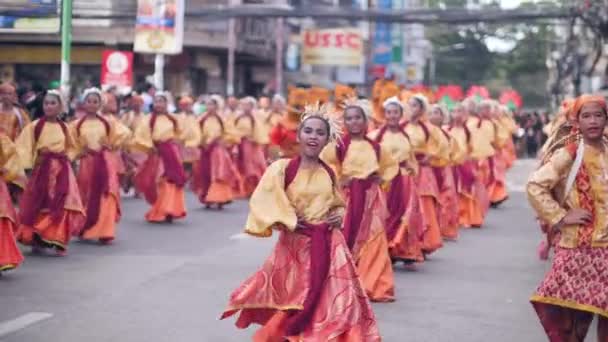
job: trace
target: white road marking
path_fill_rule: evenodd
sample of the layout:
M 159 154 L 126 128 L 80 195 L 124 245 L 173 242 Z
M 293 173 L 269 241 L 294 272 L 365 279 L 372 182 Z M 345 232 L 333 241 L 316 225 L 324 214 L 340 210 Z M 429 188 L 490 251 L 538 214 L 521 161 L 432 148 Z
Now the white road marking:
M 6 337 L 8 335 L 14 333 L 27 327 L 34 324 L 53 317 L 53 314 L 49 313 L 41 312 L 31 312 L 8 321 L 0 322 L 0 338 Z
M 230 240 L 236 240 L 247 239 L 252 238 L 252 236 L 248 234 L 244 233 L 237 233 L 239 234 L 235 234 L 229 237 Z

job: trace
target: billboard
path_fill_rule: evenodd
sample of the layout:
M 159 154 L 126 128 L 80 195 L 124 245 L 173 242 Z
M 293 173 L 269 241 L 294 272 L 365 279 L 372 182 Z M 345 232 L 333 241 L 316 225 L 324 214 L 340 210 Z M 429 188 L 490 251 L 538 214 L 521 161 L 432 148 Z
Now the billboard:
M 120 89 L 132 88 L 133 84 L 133 52 L 127 51 L 105 50 L 102 53 L 102 61 L 100 82 L 103 87 L 110 86 L 114 86 Z
M 184 17 L 185 5 L 184 0 L 138 0 L 134 45 L 134 51 L 141 53 L 166 54 L 178 54 L 182 53 L 184 28 Z
M 60 29 L 59 6 L 59 0 L 4 0 L 0 2 L 0 32 L 5 33 L 57 33 Z
M 313 65 L 354 66 L 358 66 L 362 63 L 364 46 L 361 32 L 358 28 L 346 27 L 344 28 L 320 29 L 310 29 L 302 31 L 302 50 L 301 54 L 302 60 L 302 64 Z

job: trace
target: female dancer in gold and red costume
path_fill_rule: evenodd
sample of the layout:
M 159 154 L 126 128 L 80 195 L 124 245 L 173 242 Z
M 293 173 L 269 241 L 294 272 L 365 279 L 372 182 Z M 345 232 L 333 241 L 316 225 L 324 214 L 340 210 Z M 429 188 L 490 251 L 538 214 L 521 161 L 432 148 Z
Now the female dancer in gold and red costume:
M 124 145 L 132 133 L 113 116 L 101 115 L 99 111 L 102 103 L 102 95 L 98 89 L 93 88 L 85 90 L 83 98 L 86 116 L 71 123 L 70 128 L 74 137 L 76 153 L 79 158 L 79 168 L 77 178 L 82 200 L 86 209 L 86 222 L 78 235 L 83 239 L 90 240 L 99 240 L 102 244 L 107 244 L 114 240 L 116 235 L 116 224 L 120 219 L 120 192 L 117 160 L 115 156 L 116 149 Z
M 440 192 L 435 175 L 432 168 L 437 158 L 444 154 L 447 147 L 445 144 L 445 139 L 441 139 L 441 134 L 436 127 L 432 125 L 428 122 L 427 113 L 429 106 L 426 98 L 420 95 L 413 95 L 409 101 L 410 117 L 408 121 L 403 124 L 406 132 L 410 138 L 416 159 L 419 165 L 419 172 L 417 178 L 418 191 L 421 210 L 423 215 L 424 233 L 422 249 L 425 254 L 429 254 L 437 250 L 443 246 L 439 222 L 440 204 Z
M 395 96 L 387 100 L 384 105 L 386 124 L 370 134 L 371 138 L 391 154 L 392 158 L 399 163 L 399 172 L 391 181 L 386 194 L 387 203 L 389 214 L 386 224 L 386 230 L 390 255 L 393 262 L 401 261 L 407 264 L 424 261 L 421 246 L 423 234 L 423 224 L 417 188 L 415 181 L 418 170 L 418 165 L 413 152 L 409 137 L 402 128 L 401 124 L 404 114 L 404 107 Z
M 222 209 L 224 205 L 231 202 L 235 197 L 234 189 L 238 188 L 240 176 L 231 158 L 231 156 L 225 144 L 224 139 L 226 134 L 224 121 L 218 111 L 218 104 L 214 98 L 209 98 L 206 102 L 206 111 L 197 123 L 200 130 L 199 134 L 200 144 L 198 161 L 194 163 L 193 168 L 192 189 L 197 194 L 199 201 L 209 208 L 213 205 L 217 205 L 218 209 Z
M 148 157 L 135 176 L 135 185 L 137 190 L 145 196 L 146 200 L 153 206 L 146 215 L 146 219 L 151 222 L 158 222 L 171 221 L 176 218 L 182 218 L 186 216 L 184 187 L 187 181 L 180 154 L 181 135 L 181 128 L 177 119 L 168 113 L 168 97 L 163 93 L 157 93 L 154 98 L 153 111 L 135 130 L 133 138 L 133 148 L 148 152 Z
M 448 147 L 445 154 L 441 156 L 440 166 L 433 167 L 440 192 L 440 206 L 439 223 L 441 230 L 442 237 L 447 240 L 457 240 L 459 227 L 460 227 L 458 211 L 459 206 L 453 166 L 455 160 L 462 149 L 457 141 L 442 127 L 447 117 L 446 109 L 439 105 L 433 105 L 430 113 L 429 120 L 441 133 L 440 137 Z
M 18 177 L 23 175 L 23 171 L 19 162 L 16 147 L 8 135 L 0 131 L 0 275 L 5 271 L 13 269 L 19 266 L 23 260 L 23 256 L 16 243 L 15 233 L 17 228 L 17 214 L 13 205 L 7 184 Z
M 399 167 L 385 147 L 367 137 L 368 115 L 360 105 L 351 103 L 346 106 L 344 112 L 344 125 L 348 131 L 339 143 L 333 142 L 326 146 L 321 157 L 335 172 L 345 194 L 347 205 L 347 211 L 344 224 L 344 236 L 356 262 L 363 286 L 371 300 L 383 302 L 394 301 L 394 279 L 385 227 L 389 215 L 384 193 L 381 188 L 381 183 L 388 183 L 399 173 Z
M 58 255 L 65 255 L 72 234 L 80 232 L 85 219 L 85 212 L 81 199 L 77 182 L 71 166 L 69 156 L 74 150 L 74 140 L 66 124 L 58 118 L 64 107 L 64 103 L 58 91 L 49 91 L 44 98 L 43 107 L 45 116 L 27 125 L 17 139 L 16 143 L 20 161 L 24 169 L 34 169 L 20 201 L 20 225 L 17 237 L 20 243 L 32 246 L 35 253 L 42 248 L 55 248 Z
M 457 104 L 452 111 L 451 121 L 448 130 L 452 138 L 457 141 L 461 149 L 460 153 L 454 159 L 454 173 L 458 195 L 458 202 L 459 224 L 463 227 L 474 227 L 478 228 L 483 225 L 485 213 L 482 204 L 479 202 L 480 198 L 479 194 L 486 194 L 485 186 L 476 175 L 477 168 L 474 160 L 471 159 L 470 154 L 472 150 L 472 134 L 466 123 L 468 118 L 466 109 L 463 104 Z
M 246 198 L 250 197 L 256 187 L 262 176 L 266 167 L 266 161 L 263 142 L 266 140 L 260 136 L 264 131 L 254 113 L 255 100 L 252 98 L 245 98 L 242 102 L 242 112 L 238 115 L 234 121 L 234 126 L 238 140 L 236 162 L 238 170 L 242 177 L 242 181 L 241 196 Z
M 358 278 L 356 267 L 340 228 L 344 211 L 344 203 L 340 196 L 339 186 L 332 170 L 318 157 L 324 146 L 337 135 L 327 113 L 317 109 L 308 109 L 298 132 L 301 154 L 293 159 L 282 159 L 272 164 L 266 171 L 250 200 L 250 211 L 246 226 L 246 232 L 256 236 L 269 237 L 275 229 L 280 231 L 279 239 L 271 255 L 260 269 L 231 294 L 229 305 L 221 318 L 225 318 L 240 312 L 236 325 L 239 329 L 254 324 L 263 325 L 252 338 L 257 342 L 282 341 L 375 342 L 381 339 L 371 306 Z

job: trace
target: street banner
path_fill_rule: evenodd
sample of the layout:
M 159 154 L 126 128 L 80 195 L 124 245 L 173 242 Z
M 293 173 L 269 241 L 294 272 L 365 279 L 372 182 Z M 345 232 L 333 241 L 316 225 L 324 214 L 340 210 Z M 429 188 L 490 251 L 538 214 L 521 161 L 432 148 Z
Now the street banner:
M 184 17 L 185 5 L 184 0 L 138 0 L 135 32 L 134 51 L 141 53 L 166 54 L 178 54 L 182 53 L 184 28 Z
M 133 52 L 127 51 L 104 50 L 102 54 L 102 64 L 100 82 L 103 87 L 110 86 L 114 86 L 120 89 L 132 88 L 133 84 Z
M 59 0 L 2 0 L 0 3 L 0 33 L 56 33 L 60 31 L 59 4 Z
M 313 65 L 353 66 L 359 66 L 363 60 L 363 43 L 361 31 L 358 28 L 347 27 L 343 28 L 323 29 L 312 29 L 304 30 L 302 34 L 302 50 L 301 54 L 302 60 L 302 64 Z
M 375 27 L 373 41 L 373 57 L 372 61 L 374 65 L 381 65 L 385 66 L 391 64 L 393 57 L 393 42 L 391 32 L 391 24 L 386 22 L 376 22 Z M 376 6 L 380 9 L 392 9 L 392 0 L 379 0 Z

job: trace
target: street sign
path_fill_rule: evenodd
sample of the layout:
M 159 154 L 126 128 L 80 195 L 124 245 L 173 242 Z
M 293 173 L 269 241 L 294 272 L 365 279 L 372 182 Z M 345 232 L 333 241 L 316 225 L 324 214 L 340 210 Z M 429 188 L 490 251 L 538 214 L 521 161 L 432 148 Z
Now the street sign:
M 102 65 L 100 82 L 102 87 L 111 86 L 115 86 L 120 89 L 131 88 L 133 85 L 133 53 L 129 51 L 104 50 L 102 54 Z
M 359 66 L 363 60 L 363 47 L 362 34 L 358 28 L 347 27 L 345 28 L 319 29 L 312 29 L 304 30 L 302 34 L 302 64 L 313 65 L 354 66 Z
M 184 0 L 138 0 L 135 34 L 134 51 L 142 53 L 167 54 L 177 54 L 181 53 L 183 46 L 184 20 L 184 13 L 185 7 Z

